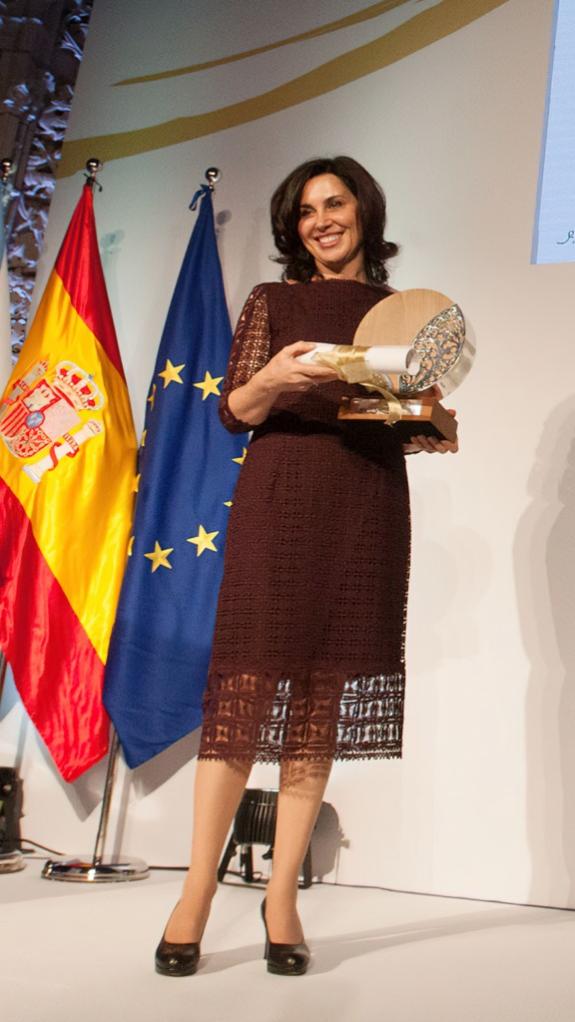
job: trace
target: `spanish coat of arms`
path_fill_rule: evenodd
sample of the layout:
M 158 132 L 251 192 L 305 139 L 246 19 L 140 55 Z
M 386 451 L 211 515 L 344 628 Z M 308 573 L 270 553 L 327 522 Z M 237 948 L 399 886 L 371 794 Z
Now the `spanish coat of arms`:
M 43 457 L 22 467 L 23 471 L 37 484 L 45 473 L 54 469 L 63 457 L 75 457 L 82 444 L 105 429 L 98 418 L 88 417 L 83 413 L 95 412 L 103 407 L 105 399 L 90 374 L 71 361 L 62 361 L 49 370 L 48 361 L 37 361 L 23 376 L 16 379 L 0 405 L 0 435 L 11 454 L 20 459 L 32 459 L 43 452 Z

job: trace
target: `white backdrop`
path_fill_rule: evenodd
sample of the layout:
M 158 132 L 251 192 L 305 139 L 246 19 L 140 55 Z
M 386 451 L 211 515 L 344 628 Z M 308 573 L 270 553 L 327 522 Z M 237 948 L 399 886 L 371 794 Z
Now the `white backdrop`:
M 187 66 L 262 46 L 363 10 L 360 0 L 318 2 L 198 0 L 192 5 L 172 0 L 97 0 L 76 92 L 61 178 L 55 193 L 38 287 L 45 283 L 79 191 L 82 177 L 70 172 L 86 138 L 84 157 L 109 153 L 96 213 L 108 285 L 138 425 L 167 305 L 193 221 L 186 205 L 209 165 L 224 170 L 214 203 L 220 215 L 220 248 L 232 317 L 255 282 L 278 277 L 266 210 L 273 187 L 297 162 L 317 154 L 347 152 L 366 164 L 387 190 L 390 238 L 403 246 L 392 273 L 394 287 L 434 287 L 458 299 L 475 331 L 479 351 L 475 370 L 454 398 L 463 428 L 460 455 L 410 458 L 414 539 L 408 634 L 408 690 L 404 757 L 402 762 L 336 765 L 326 797 L 338 814 L 343 841 L 335 860 L 320 863 L 324 879 L 375 884 L 406 889 L 575 907 L 575 397 L 573 393 L 572 314 L 573 266 L 530 265 L 553 0 L 473 0 L 388 4 L 389 13 L 235 62 L 161 80 L 114 88 L 119 79 Z M 10 763 L 17 752 L 26 786 L 25 834 L 70 853 L 92 847 L 104 770 L 101 764 L 73 786 L 60 782 L 12 690 L 8 689 L 1 707 L 0 761 Z M 116 845 L 153 863 L 183 863 L 188 853 L 196 736 L 191 736 L 149 764 L 118 779 Z M 445 21 L 444 34 L 403 57 L 311 99 L 299 85 L 302 101 L 270 113 L 264 96 L 259 117 L 174 144 L 170 126 L 151 135 L 155 148 L 135 153 L 143 137 L 99 138 L 212 111 L 216 127 L 221 107 L 262 95 L 288 82 L 339 56 L 345 69 L 365 66 L 349 52 L 391 31 L 392 51 L 411 20 L 427 13 Z M 257 767 L 251 783 L 274 784 L 274 768 Z M 464 9 L 470 23 L 448 33 Z

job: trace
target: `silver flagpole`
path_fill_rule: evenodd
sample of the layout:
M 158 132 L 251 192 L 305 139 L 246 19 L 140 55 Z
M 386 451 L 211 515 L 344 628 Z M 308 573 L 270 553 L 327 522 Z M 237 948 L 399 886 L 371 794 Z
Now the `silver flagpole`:
M 91 883 L 114 882 L 144 879 L 149 876 L 149 869 L 146 863 L 138 858 L 127 859 L 104 855 L 104 851 L 119 753 L 119 741 L 116 731 L 112 727 L 107 771 L 99 823 L 93 855 L 79 855 L 66 859 L 48 859 L 42 870 L 42 877 L 47 879 Z
M 105 855 L 104 850 L 114 789 L 114 784 L 119 754 L 119 738 L 113 726 L 110 733 L 110 745 L 105 785 L 98 829 L 93 854 L 89 855 L 78 855 L 71 858 L 48 859 L 42 870 L 42 877 L 47 879 L 67 881 L 95 883 L 144 879 L 149 876 L 149 869 L 146 863 L 139 858 L 123 859 Z M 86 163 L 86 177 L 88 185 L 92 188 L 101 188 L 96 176 L 103 166 L 98 158 L 90 158 Z

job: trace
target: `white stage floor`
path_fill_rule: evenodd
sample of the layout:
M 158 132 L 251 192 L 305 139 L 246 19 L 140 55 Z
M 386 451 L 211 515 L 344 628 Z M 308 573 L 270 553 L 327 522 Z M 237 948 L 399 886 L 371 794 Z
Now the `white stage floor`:
M 163 978 L 153 972 L 153 952 L 180 887 L 180 874 L 154 873 L 150 879 L 132 883 L 91 886 L 41 880 L 39 861 L 31 861 L 21 874 L 0 875 L 0 1001 L 2 1018 L 9 1022 L 240 1022 L 484 1022 L 572 1022 L 575 1017 L 575 913 L 322 885 L 301 892 L 301 914 L 315 960 L 306 977 L 287 978 L 268 975 L 262 958 L 263 936 L 258 914 L 262 891 L 243 886 L 220 888 L 203 944 L 204 955 L 197 975 L 180 979 Z

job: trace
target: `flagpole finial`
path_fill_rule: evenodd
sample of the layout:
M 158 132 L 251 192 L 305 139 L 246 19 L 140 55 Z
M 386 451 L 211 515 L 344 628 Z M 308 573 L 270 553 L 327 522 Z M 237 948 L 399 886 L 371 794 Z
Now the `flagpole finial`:
M 100 172 L 103 167 L 103 163 L 98 158 L 92 157 L 87 160 L 85 166 L 85 172 L 86 184 L 93 190 L 95 184 L 99 191 L 103 191 L 102 186 L 98 181 L 96 175 Z
M 199 200 L 204 197 L 209 193 L 215 193 L 215 185 L 221 178 L 221 171 L 216 167 L 211 167 L 207 168 L 204 175 L 208 185 L 201 185 L 194 195 L 189 207 L 193 211 L 195 211 Z
M 209 190 L 213 192 L 215 189 L 215 185 L 221 178 L 221 171 L 216 167 L 209 167 L 205 172 L 205 177 L 208 183 Z

